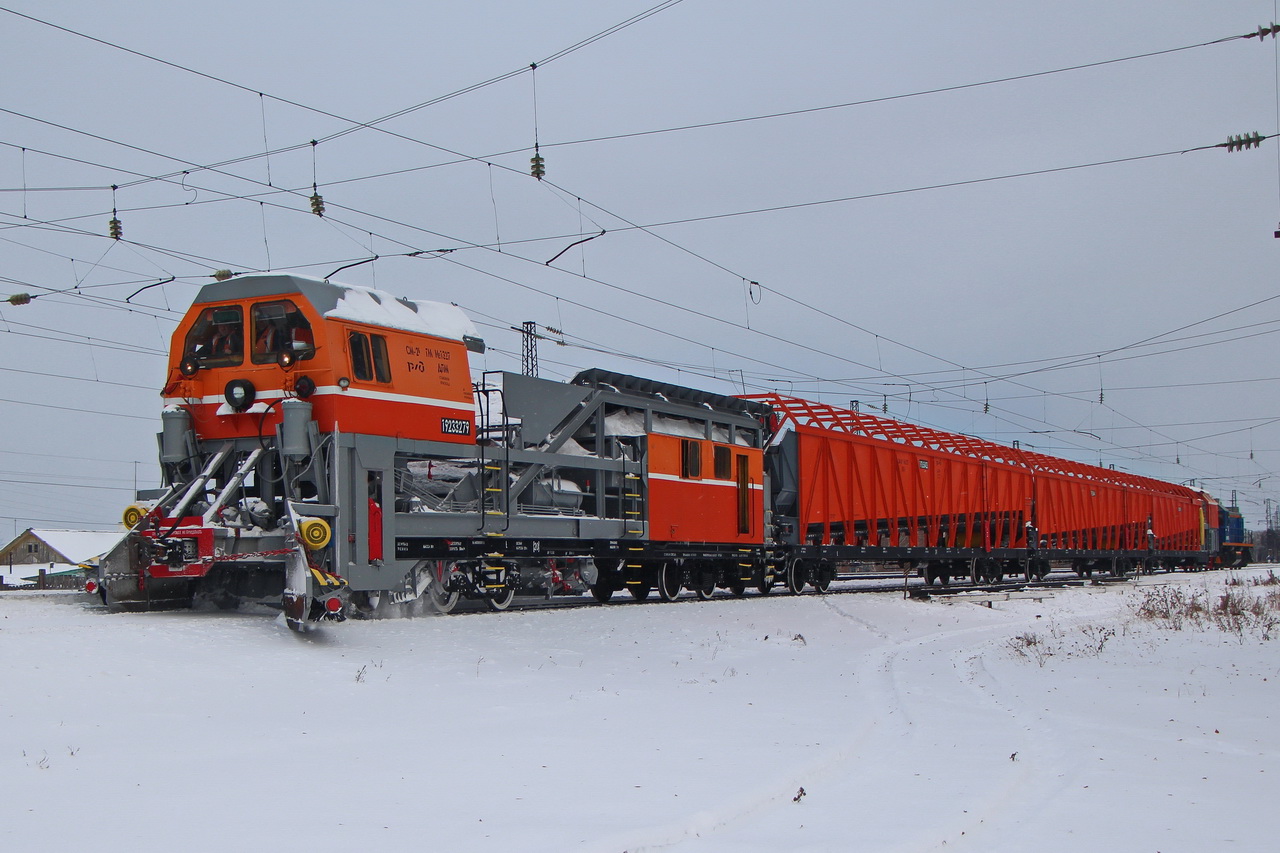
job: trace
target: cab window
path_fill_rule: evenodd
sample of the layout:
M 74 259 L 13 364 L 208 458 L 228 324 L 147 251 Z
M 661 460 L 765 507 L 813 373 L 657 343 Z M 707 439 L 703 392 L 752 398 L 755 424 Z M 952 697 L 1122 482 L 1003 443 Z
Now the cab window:
M 311 359 L 316 351 L 310 323 L 291 300 L 279 300 L 254 304 L 252 308 L 252 320 L 253 342 L 251 359 L 254 364 L 274 363 L 281 352 L 292 352 L 297 360 Z
M 238 366 L 243 362 L 244 336 L 243 331 L 243 314 L 241 306 L 219 306 L 203 309 L 188 334 L 184 346 L 186 356 L 194 359 L 202 367 Z
M 349 332 L 348 341 L 354 379 L 358 381 L 387 383 L 391 382 L 390 365 L 385 337 L 380 335 L 368 335 L 354 330 Z

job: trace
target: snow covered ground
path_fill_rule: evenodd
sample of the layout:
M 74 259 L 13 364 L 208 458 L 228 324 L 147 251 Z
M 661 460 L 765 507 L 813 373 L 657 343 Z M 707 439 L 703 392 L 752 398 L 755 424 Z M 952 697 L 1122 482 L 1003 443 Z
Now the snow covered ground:
M 1144 577 L 1141 587 L 1054 591 L 1044 601 L 904 601 L 899 594 L 817 595 L 345 623 L 298 639 L 271 615 L 194 613 L 116 615 L 92 608 L 77 594 L 0 593 L 0 848 L 7 851 L 252 849 L 504 851 L 1082 851 L 1270 851 L 1280 838 L 1280 749 L 1276 738 L 1280 637 L 1267 641 L 1260 630 L 1168 629 L 1135 618 L 1133 609 L 1153 584 L 1221 592 L 1227 573 Z M 1231 575 L 1243 579 L 1267 574 L 1250 568 Z M 1236 587 L 1257 595 L 1276 587 Z

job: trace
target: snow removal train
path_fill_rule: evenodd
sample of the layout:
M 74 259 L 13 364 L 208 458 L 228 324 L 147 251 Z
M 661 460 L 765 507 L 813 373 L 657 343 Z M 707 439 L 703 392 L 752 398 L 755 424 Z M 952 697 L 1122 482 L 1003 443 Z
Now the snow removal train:
M 89 585 L 109 607 L 140 610 L 264 601 L 282 606 L 291 628 L 421 601 L 447 613 L 462 599 L 480 600 L 496 611 L 508 608 L 517 593 L 589 592 L 602 603 L 619 591 L 671 600 L 687 588 L 705 599 L 717 591 L 824 590 L 856 565 L 890 564 L 919 572 L 929 584 L 1043 576 L 1054 563 L 1083 575 L 1160 568 L 1203 568 L 1248 561 L 1236 513 L 1190 488 L 782 395 L 727 396 L 600 370 L 587 370 L 566 383 L 495 371 L 474 382 L 467 358 L 485 346 L 456 306 L 397 298 L 385 292 L 289 275 L 239 276 L 204 286 L 173 335 L 158 438 L 164 488 L 140 492 L 123 516 L 130 533 L 101 562 Z

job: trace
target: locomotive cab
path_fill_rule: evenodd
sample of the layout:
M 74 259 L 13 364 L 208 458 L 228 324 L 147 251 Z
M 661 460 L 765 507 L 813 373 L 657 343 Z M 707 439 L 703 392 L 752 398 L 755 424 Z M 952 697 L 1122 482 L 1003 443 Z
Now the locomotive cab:
M 384 292 L 295 276 L 257 274 L 204 286 L 173 334 L 159 440 L 165 488 L 139 495 L 148 508 L 131 516 L 132 532 L 100 568 L 100 586 L 108 603 L 139 609 L 187 605 L 204 595 L 218 601 L 283 595 L 291 624 L 308 618 L 342 618 L 352 578 L 379 569 L 385 549 L 381 527 L 382 487 L 358 501 L 380 478 L 377 460 L 386 441 L 409 441 L 474 453 L 474 408 L 468 353 L 483 347 L 466 317 L 455 306 L 397 298 Z

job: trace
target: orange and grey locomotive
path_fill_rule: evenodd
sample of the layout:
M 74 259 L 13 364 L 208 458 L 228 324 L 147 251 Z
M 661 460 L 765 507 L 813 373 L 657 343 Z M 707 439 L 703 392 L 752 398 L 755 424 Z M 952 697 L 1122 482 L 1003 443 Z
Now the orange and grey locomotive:
M 860 566 L 888 563 L 921 573 L 928 583 L 1043 576 L 1054 562 L 1082 574 L 1218 565 L 1221 507 L 1209 496 L 1188 488 L 776 394 L 737 398 L 601 370 L 587 370 L 566 383 L 497 371 L 474 376 L 468 355 L 485 350 L 470 321 L 453 305 L 402 299 L 378 290 L 289 275 L 244 275 L 204 286 L 172 337 L 159 438 L 163 488 L 141 492 L 124 514 L 129 533 L 102 561 L 90 585 L 111 608 L 152 609 L 262 601 L 282 607 L 290 626 L 424 603 L 447 613 L 465 598 L 506 610 L 517 593 L 589 592 L 602 603 L 620 591 L 670 600 L 687 589 L 706 599 L 718 590 L 825 589 Z M 1237 565 L 1249 556 L 1237 541 L 1226 558 Z

